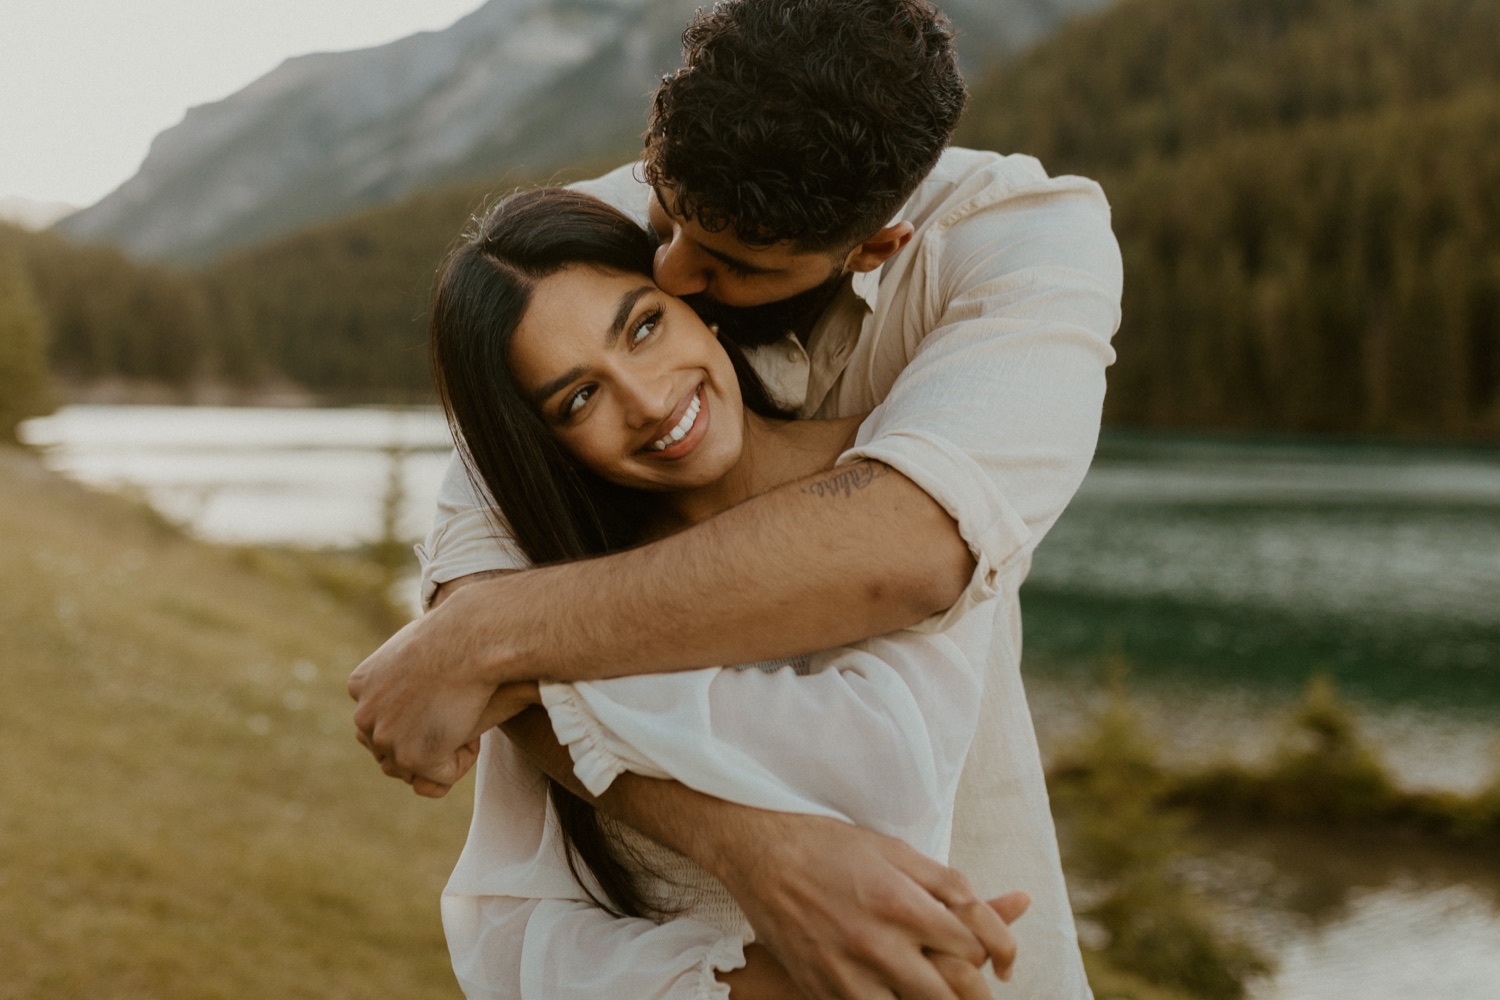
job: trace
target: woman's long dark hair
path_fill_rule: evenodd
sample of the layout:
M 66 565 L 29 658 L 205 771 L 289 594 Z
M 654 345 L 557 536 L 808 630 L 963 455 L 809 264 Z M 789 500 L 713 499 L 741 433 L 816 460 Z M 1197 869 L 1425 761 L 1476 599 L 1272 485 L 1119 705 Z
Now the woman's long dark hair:
M 430 351 L 438 392 L 471 480 L 487 489 L 512 537 L 533 564 L 540 565 L 599 555 L 635 544 L 658 500 L 647 493 L 613 484 L 577 463 L 563 448 L 514 380 L 509 362 L 512 339 L 539 281 L 572 265 L 585 265 L 650 276 L 657 240 L 629 218 L 597 199 L 568 189 L 545 188 L 514 194 L 493 207 L 448 257 L 439 278 L 430 320 Z M 632 871 L 614 853 L 593 807 L 556 782 L 550 782 L 549 794 L 561 826 L 570 870 L 596 903 L 620 915 L 658 915 L 659 904 L 647 899 Z M 737 349 L 726 344 L 747 407 L 764 415 L 784 417 Z M 587 869 L 607 898 L 595 897 L 579 865 Z

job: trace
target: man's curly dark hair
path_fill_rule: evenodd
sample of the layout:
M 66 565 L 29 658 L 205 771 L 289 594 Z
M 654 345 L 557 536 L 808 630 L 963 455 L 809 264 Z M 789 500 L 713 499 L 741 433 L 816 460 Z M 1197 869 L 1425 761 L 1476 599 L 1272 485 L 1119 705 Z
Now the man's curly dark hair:
M 711 9 L 700 10 L 684 33 L 684 64 L 658 87 L 645 144 L 645 173 L 676 213 L 715 233 L 731 227 L 738 238 L 754 247 L 788 241 L 804 252 L 844 252 L 886 225 L 939 158 L 967 100 L 946 17 L 926 0 L 721 0 Z

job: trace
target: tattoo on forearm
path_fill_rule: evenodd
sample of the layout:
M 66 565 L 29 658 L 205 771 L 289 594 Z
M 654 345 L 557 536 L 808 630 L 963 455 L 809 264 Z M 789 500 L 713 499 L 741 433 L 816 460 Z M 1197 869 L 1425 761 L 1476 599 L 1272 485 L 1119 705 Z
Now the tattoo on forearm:
M 829 475 L 802 486 L 802 492 L 819 497 L 850 497 L 856 491 L 864 489 L 875 480 L 889 474 L 890 468 L 882 463 L 866 461 L 835 471 Z

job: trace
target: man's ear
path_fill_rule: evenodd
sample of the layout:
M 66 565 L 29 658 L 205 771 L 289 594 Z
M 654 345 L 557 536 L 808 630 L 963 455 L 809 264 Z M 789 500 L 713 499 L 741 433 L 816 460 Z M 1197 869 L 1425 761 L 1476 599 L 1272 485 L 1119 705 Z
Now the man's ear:
M 854 272 L 867 272 L 875 269 L 892 257 L 909 243 L 914 233 L 914 227 L 910 222 L 902 221 L 883 228 L 852 249 L 845 261 L 845 269 Z

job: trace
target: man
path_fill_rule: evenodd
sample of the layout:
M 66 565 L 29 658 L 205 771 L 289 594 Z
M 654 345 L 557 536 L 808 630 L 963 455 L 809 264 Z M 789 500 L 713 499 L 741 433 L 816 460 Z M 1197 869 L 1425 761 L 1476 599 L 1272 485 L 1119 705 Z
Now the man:
M 662 238 L 655 274 L 663 290 L 690 298 L 744 344 L 773 393 L 807 417 L 872 412 L 857 449 L 835 471 L 771 492 L 665 541 L 585 563 L 498 574 L 525 564 L 492 534 L 483 504 L 452 474 L 424 555 L 424 594 L 441 604 L 371 657 L 350 679 L 360 734 L 388 771 L 436 794 L 464 773 L 485 704 L 506 681 L 678 670 L 799 654 L 879 635 L 1001 595 L 980 736 L 964 767 L 951 861 L 987 897 L 1016 887 L 1017 873 L 1057 864 L 1034 738 L 1019 690 L 1019 589 L 1035 546 L 1075 492 L 1093 454 L 1120 293 L 1120 263 L 1102 193 L 1087 180 L 1048 177 L 1033 160 L 944 149 L 965 99 L 944 19 L 923 0 L 731 0 L 697 17 L 684 36 L 685 64 L 658 89 L 639 183 L 626 168 L 583 187 L 648 220 Z M 978 898 L 967 883 L 894 842 L 823 819 L 761 812 L 708 799 L 676 784 L 623 775 L 598 805 L 709 868 L 739 900 L 763 942 L 808 997 L 949 997 L 923 952 L 951 930 L 939 899 L 961 916 Z M 1086 997 L 1064 898 L 1019 924 L 1018 996 Z M 544 718 L 527 712 L 506 730 L 559 778 L 569 767 Z M 1040 802 L 1020 816 L 995 803 Z

